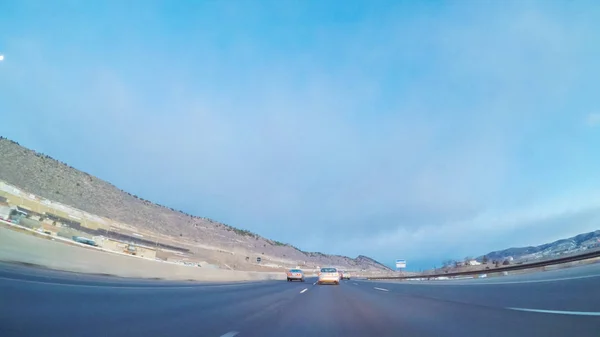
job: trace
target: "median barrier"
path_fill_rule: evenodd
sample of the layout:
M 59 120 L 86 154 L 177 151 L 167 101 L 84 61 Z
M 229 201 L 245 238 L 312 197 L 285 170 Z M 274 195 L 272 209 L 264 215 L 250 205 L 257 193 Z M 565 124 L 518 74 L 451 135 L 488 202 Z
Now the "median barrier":
M 546 267 L 551 266 L 590 259 L 599 258 L 600 256 L 600 250 L 591 252 L 554 259 L 524 264 L 512 265 L 475 271 L 455 272 L 413 276 L 393 276 L 367 277 L 371 280 L 399 280 L 419 278 L 432 279 L 442 277 L 446 277 L 470 275 L 478 275 L 484 273 L 488 274 L 501 273 L 505 275 L 510 271 L 524 270 L 538 268 L 543 268 L 544 271 Z

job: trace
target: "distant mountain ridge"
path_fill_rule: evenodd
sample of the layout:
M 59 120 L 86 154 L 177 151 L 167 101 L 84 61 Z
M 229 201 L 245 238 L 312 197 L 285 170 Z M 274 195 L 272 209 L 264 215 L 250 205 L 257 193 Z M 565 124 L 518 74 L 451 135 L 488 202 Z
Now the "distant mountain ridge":
M 600 248 L 600 229 L 592 232 L 580 234 L 566 239 L 562 239 L 549 243 L 536 246 L 520 247 L 491 252 L 485 255 L 490 260 L 503 260 L 511 257 L 516 260 L 534 260 L 553 257 L 561 255 L 582 252 L 589 249 Z M 481 260 L 484 257 L 482 256 L 477 259 Z
M 388 267 L 373 259 L 360 255 L 356 258 L 318 253 L 304 252 L 291 245 L 268 239 L 244 229 L 240 229 L 203 217 L 195 216 L 154 203 L 121 190 L 109 183 L 52 158 L 44 154 L 28 149 L 9 139 L 0 136 L 0 179 L 36 195 L 94 214 L 118 221 L 132 226 L 175 238 L 184 238 L 191 243 L 208 244 L 218 247 L 229 247 L 236 246 L 243 247 L 257 256 L 273 256 L 288 260 L 308 263 L 320 266 L 327 265 L 371 271 L 391 271 Z

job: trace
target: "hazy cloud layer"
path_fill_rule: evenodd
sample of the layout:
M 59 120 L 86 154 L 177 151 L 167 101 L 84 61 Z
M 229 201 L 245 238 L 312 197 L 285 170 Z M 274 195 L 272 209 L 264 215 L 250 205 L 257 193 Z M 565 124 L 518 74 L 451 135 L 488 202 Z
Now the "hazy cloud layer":
M 595 127 L 599 125 L 600 125 L 600 113 L 589 113 L 586 119 L 587 124 L 591 127 Z
M 418 5 L 379 2 L 365 7 L 304 2 L 270 4 L 211 2 L 190 7 L 146 1 L 100 7 L 82 3 L 59 9 L 41 2 L 22 2 L 0 5 L 0 50 L 7 58 L 0 65 L 0 113 L 7 123 L 0 123 L 0 133 L 94 174 L 138 195 L 191 213 L 211 217 L 305 249 L 352 255 L 367 254 L 386 262 L 403 256 L 424 269 L 446 258 L 458 258 L 512 246 L 535 244 L 599 228 L 600 162 L 598 123 L 597 87 L 600 70 L 599 10 L 583 3 L 530 2 Z

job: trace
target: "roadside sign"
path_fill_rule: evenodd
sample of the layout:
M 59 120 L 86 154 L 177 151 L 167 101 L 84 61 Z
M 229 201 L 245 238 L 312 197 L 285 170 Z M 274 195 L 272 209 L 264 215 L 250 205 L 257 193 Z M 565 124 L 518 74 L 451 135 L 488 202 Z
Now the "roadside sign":
M 396 267 L 396 269 L 399 269 L 406 268 L 406 260 L 401 259 L 397 259 L 395 263 Z

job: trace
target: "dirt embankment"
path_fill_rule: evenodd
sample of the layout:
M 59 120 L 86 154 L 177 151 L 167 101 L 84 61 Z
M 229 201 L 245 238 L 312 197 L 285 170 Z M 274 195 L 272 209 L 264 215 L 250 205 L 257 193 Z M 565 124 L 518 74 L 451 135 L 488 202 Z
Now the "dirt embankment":
M 285 278 L 285 273 L 252 272 L 234 271 L 187 266 L 144 259 L 135 257 L 116 254 L 66 244 L 46 238 L 33 236 L 27 233 L 23 233 L 4 227 L 0 227 L 0 261 L 17 262 L 38 265 L 53 269 L 85 273 L 106 274 L 124 277 L 149 278 L 157 278 L 171 280 L 225 281 L 280 280 Z

